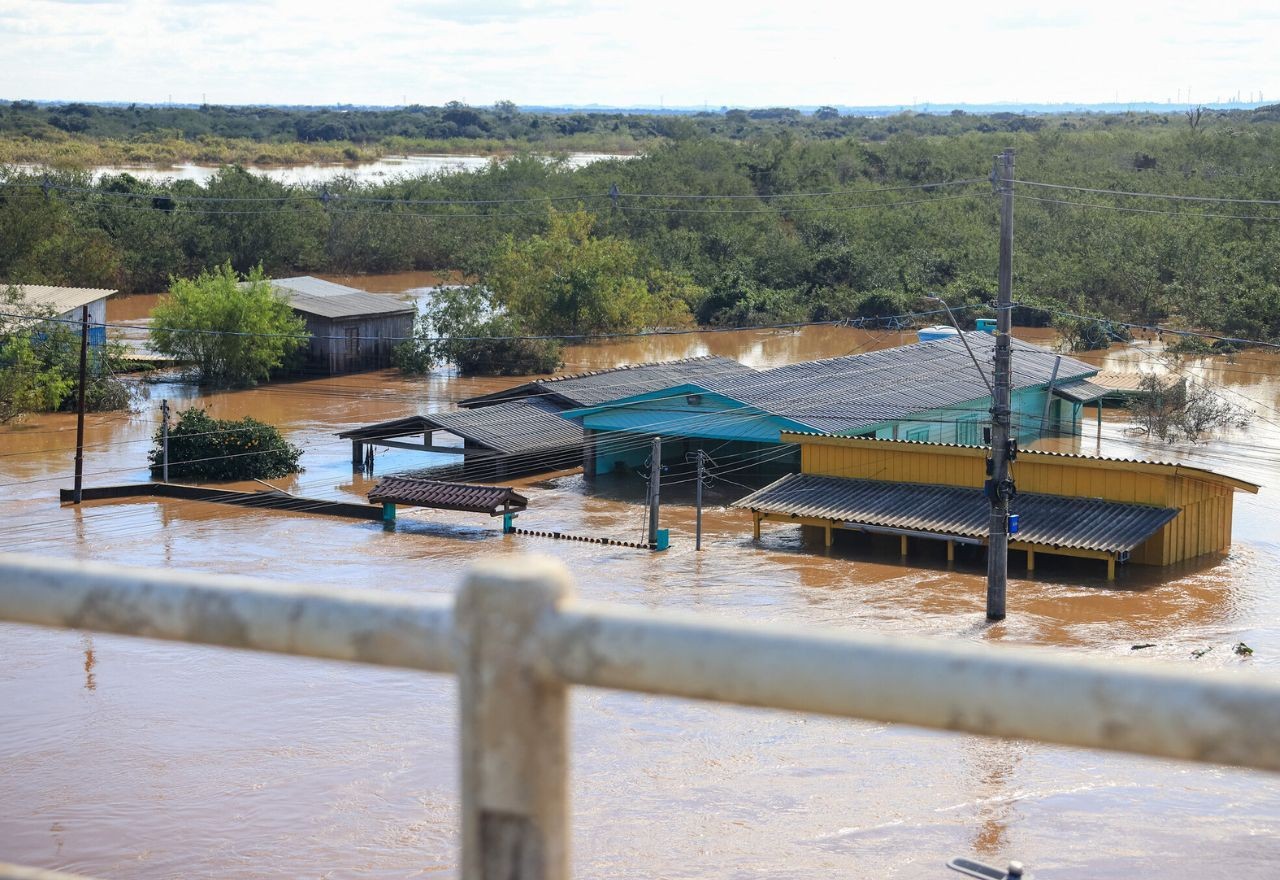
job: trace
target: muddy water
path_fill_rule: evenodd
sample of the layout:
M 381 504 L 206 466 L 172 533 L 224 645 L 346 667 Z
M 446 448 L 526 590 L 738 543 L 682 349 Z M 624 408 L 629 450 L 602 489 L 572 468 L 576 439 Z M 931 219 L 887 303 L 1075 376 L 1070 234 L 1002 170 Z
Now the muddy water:
M 0 624 L 0 858 L 110 877 L 452 877 L 456 851 L 454 693 L 448 678 Z M 1023 859 L 1044 878 L 1264 876 L 1280 866 L 1280 788 L 1265 775 L 584 689 L 573 695 L 575 870 L 580 877 L 934 877 L 953 855 Z M 796 528 L 768 525 L 760 547 L 750 543 L 750 519 L 723 506 L 744 491 L 734 473 L 712 488 L 705 552 L 693 553 L 689 485 L 671 487 L 663 513 L 674 547 L 664 555 L 502 536 L 492 521 L 466 514 L 407 510 L 394 532 L 371 524 L 169 501 L 59 508 L 55 496 L 72 469 L 73 418 L 46 415 L 0 430 L 0 541 L 5 549 L 53 556 L 418 592 L 450 592 L 471 560 L 539 551 L 567 562 L 584 596 L 653 607 L 694 609 L 754 620 L 836 624 L 882 632 L 1054 645 L 1132 665 L 1157 657 L 1199 668 L 1270 667 L 1280 658 L 1280 548 L 1271 525 L 1278 505 L 1272 488 L 1236 501 L 1236 542 L 1230 554 L 1164 573 L 1129 571 L 1112 587 L 1094 567 L 1047 560 L 1031 579 L 1013 563 L 1008 621 L 982 625 L 982 572 L 976 559 L 948 568 L 939 551 L 901 565 L 891 544 L 850 542 L 827 554 Z M 216 416 L 254 416 L 279 425 L 305 450 L 306 472 L 277 484 L 315 497 L 358 498 L 370 484 L 349 470 L 349 446 L 333 434 L 353 424 L 426 411 L 509 382 L 438 375 L 422 381 L 375 373 L 203 396 L 177 383 L 144 385 L 138 411 L 89 419 L 88 485 L 141 479 L 159 398 L 207 405 Z M 1191 450 L 1150 447 L 1123 435 L 1123 422 L 1108 414 L 1100 447 L 1106 453 L 1188 457 L 1273 486 L 1278 480 L 1271 451 L 1280 437 L 1280 361 L 1267 354 L 1199 361 L 1186 368 L 1255 401 L 1260 414 L 1252 429 Z M 905 337 L 823 327 L 798 333 L 738 332 L 672 337 L 570 349 L 570 370 L 715 352 L 763 366 L 901 343 Z M 639 539 L 643 529 L 642 486 L 621 479 L 586 490 L 579 473 L 518 481 L 531 497 L 528 527 Z M 1156 342 L 1095 356 L 1110 369 L 1155 367 Z M 379 474 L 445 461 L 405 451 L 381 451 Z M 389 292 L 422 288 L 442 280 L 403 275 L 380 286 Z M 1230 651 L 1241 640 L 1258 651 L 1248 662 Z
M 398 178 L 445 175 L 481 169 L 493 162 L 502 160 L 502 156 L 448 154 L 444 155 L 421 155 L 387 156 L 369 162 L 325 163 L 271 166 L 250 165 L 246 168 L 252 173 L 284 184 L 299 185 L 322 183 L 342 178 L 368 184 L 384 183 Z M 128 174 L 138 179 L 156 182 L 186 180 L 205 185 L 223 166 L 181 163 L 170 166 L 149 164 L 93 166 L 87 169 L 95 180 L 111 175 Z M 593 153 L 569 153 L 565 159 L 570 167 L 577 168 L 605 159 L 628 158 L 620 155 Z M 34 164 L 17 164 L 18 169 L 34 172 L 45 170 L 45 166 Z

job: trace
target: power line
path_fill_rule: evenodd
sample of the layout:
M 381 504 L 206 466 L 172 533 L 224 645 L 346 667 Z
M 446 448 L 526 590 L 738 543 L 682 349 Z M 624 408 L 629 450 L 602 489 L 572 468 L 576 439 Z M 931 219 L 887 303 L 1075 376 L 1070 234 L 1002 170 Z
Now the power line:
M 1280 205 L 1280 199 L 1233 198 L 1166 193 L 1155 193 L 1084 187 L 1075 185 L 1056 184 L 1034 181 L 1016 180 L 1012 183 L 1042 188 L 1131 197 L 1168 200 L 1234 204 Z
M 1280 221 L 1280 216 L 1237 215 L 1186 211 L 1169 211 L 1165 210 L 1136 208 L 1096 203 L 1079 202 L 1059 199 L 1052 199 L 1020 194 L 1015 194 L 1015 198 L 1025 201 L 1030 201 L 1083 208 L 1107 210 L 1119 212 L 1196 218 L 1272 221 Z

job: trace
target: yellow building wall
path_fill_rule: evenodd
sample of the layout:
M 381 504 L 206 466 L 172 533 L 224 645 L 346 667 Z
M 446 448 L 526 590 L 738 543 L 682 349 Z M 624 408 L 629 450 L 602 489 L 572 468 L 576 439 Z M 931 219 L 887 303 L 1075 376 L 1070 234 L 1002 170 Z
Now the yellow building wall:
M 1179 470 L 1174 466 L 1040 456 L 1023 452 L 1011 467 L 1020 492 L 1091 498 L 1179 509 L 1179 514 L 1131 554 L 1131 562 L 1153 565 L 1168 565 L 1230 547 L 1234 488 L 1231 484 Z M 801 436 L 801 472 L 847 478 L 981 488 L 985 481 L 986 450 L 972 447 L 948 447 L 872 441 L 849 438 L 812 438 Z

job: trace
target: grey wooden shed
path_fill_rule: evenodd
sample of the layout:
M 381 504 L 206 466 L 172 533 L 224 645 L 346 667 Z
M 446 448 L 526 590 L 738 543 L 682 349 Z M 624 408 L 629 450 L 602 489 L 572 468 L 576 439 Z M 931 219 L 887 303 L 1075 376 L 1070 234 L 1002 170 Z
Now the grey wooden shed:
M 305 372 L 331 375 L 390 367 L 393 349 L 399 342 L 412 335 L 415 306 L 391 296 L 375 294 L 310 276 L 271 280 L 272 287 L 286 298 L 294 311 L 304 318 L 311 337 L 305 355 Z

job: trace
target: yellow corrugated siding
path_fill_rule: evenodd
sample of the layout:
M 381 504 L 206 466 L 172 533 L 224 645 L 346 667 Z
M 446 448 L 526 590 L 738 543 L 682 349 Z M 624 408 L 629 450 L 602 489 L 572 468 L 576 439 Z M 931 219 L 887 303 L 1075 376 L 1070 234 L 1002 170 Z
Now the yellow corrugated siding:
M 1013 472 L 1020 491 L 1180 508 L 1181 513 L 1132 554 L 1132 561 L 1144 564 L 1167 565 L 1228 548 L 1230 542 L 1233 494 L 1233 487 L 1180 471 L 1159 473 L 1119 469 L 1112 463 L 1093 463 L 1087 460 L 1038 457 L 1017 460 Z M 981 488 L 985 479 L 985 457 L 975 450 L 887 443 L 873 447 L 802 438 L 801 468 L 802 472 L 841 477 Z

